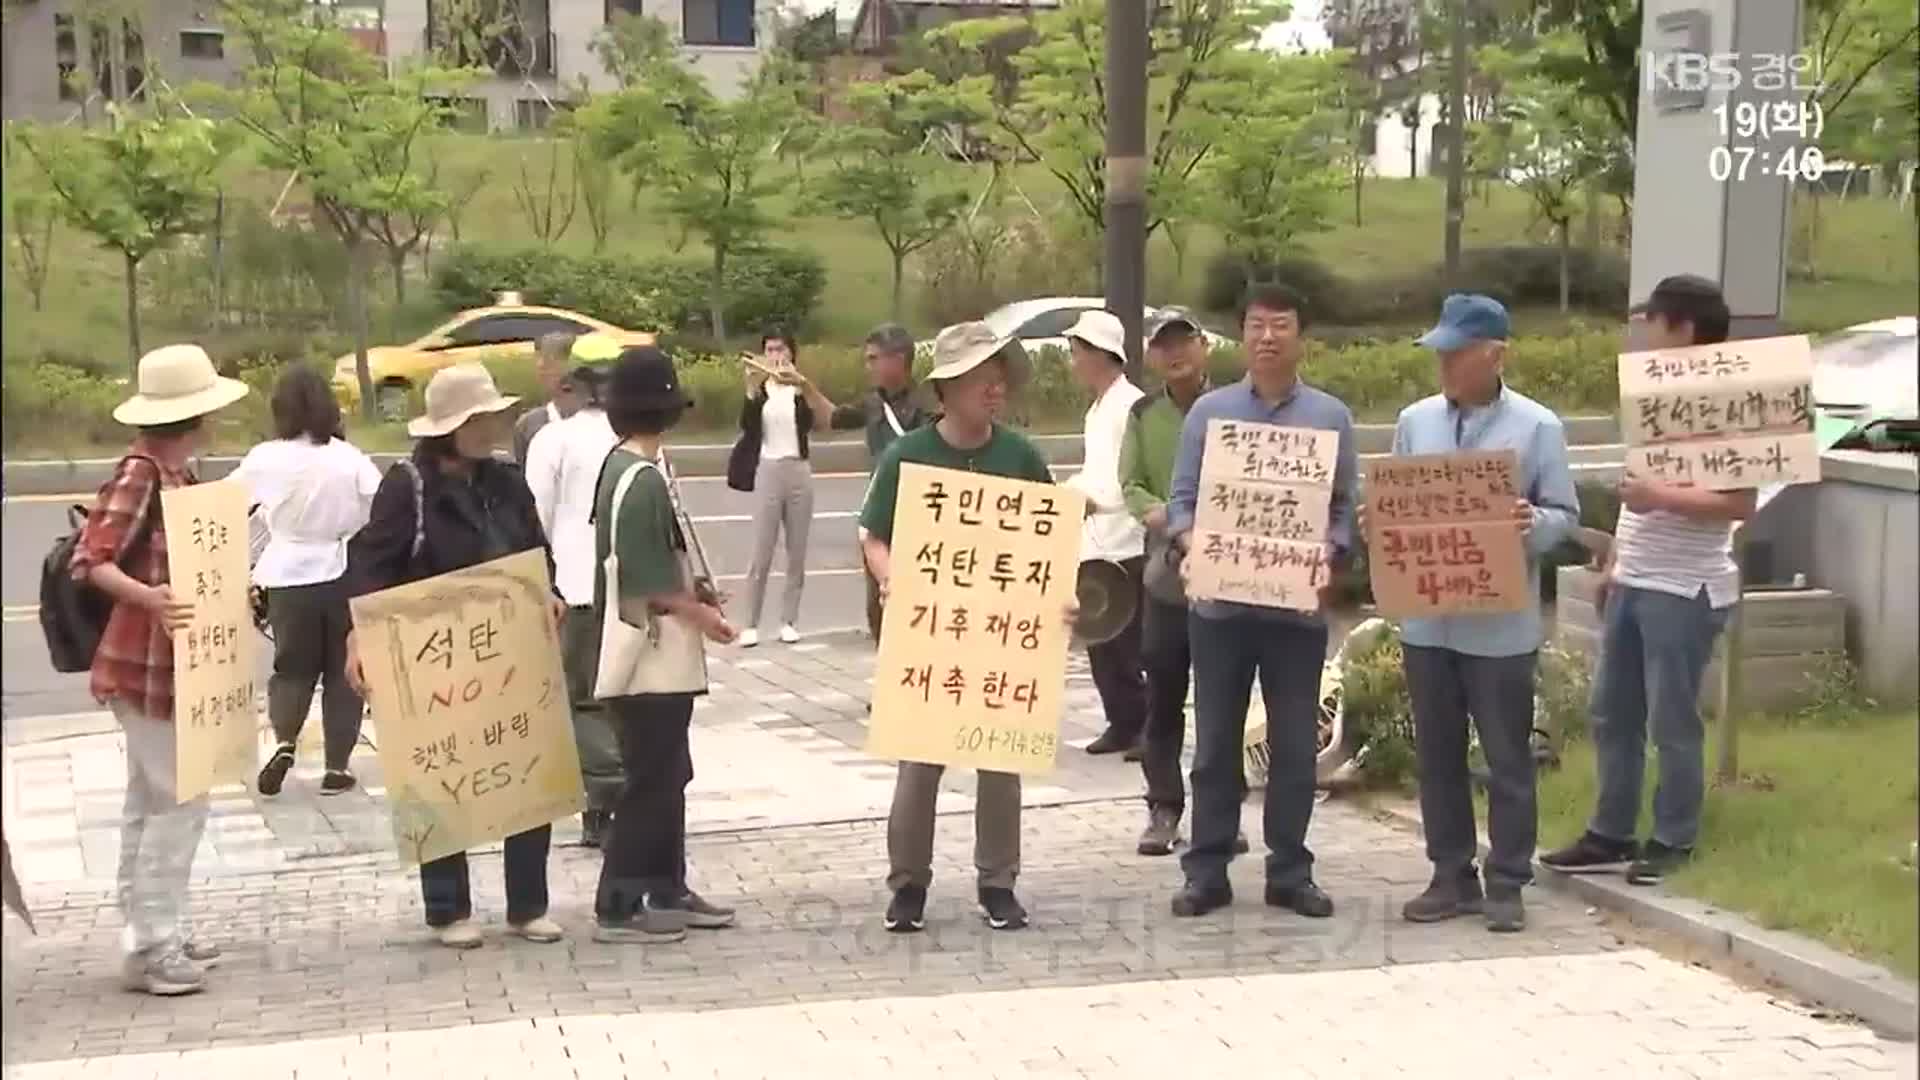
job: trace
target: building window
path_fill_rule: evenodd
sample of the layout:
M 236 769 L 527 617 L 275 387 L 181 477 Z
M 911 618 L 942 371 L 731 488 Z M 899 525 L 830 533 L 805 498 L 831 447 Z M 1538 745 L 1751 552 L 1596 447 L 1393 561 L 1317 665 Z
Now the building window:
M 217 29 L 188 29 L 180 31 L 179 38 L 180 56 L 185 59 L 218 61 L 224 58 L 224 32 Z
M 453 130 L 481 134 L 487 133 L 489 129 L 487 102 L 483 98 L 431 96 L 427 99 L 448 112 L 443 122 Z
M 645 14 L 642 0 L 605 0 L 605 21 L 610 23 L 619 15 L 624 14 L 638 17 Z
M 123 84 L 127 100 L 134 101 L 144 100 L 144 87 L 146 76 L 146 62 L 143 38 L 136 24 L 130 20 L 123 20 L 122 30 L 123 59 L 125 64 Z
M 516 101 L 516 126 L 522 130 L 545 130 L 550 126 L 555 108 L 548 100 L 537 99 L 520 99 Z
M 78 49 L 73 17 L 68 14 L 56 14 L 54 18 L 56 66 L 58 77 L 58 98 L 64 101 L 78 101 L 83 95 L 77 83 L 81 76 L 78 60 Z
M 687 45 L 749 47 L 755 44 L 753 0 L 683 0 L 682 38 Z

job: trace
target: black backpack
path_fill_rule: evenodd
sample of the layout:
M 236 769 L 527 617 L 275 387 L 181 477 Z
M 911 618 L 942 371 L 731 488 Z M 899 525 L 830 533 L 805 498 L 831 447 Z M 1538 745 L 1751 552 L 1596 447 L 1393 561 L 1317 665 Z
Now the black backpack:
M 112 611 L 114 600 L 90 583 L 75 580 L 70 573 L 73 557 L 89 513 L 89 508 L 75 503 L 68 510 L 71 532 L 57 539 L 42 562 L 39 599 L 39 618 L 55 672 L 75 673 L 89 670 Z M 119 558 L 123 560 L 140 550 L 149 541 L 157 514 L 161 514 L 159 466 L 147 457 L 135 457 L 155 467 L 155 482 L 147 512 Z

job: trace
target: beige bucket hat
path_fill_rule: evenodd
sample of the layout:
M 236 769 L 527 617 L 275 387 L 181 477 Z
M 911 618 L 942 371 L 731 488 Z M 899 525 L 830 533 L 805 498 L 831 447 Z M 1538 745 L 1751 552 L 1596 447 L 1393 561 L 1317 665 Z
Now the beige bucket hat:
M 219 375 L 206 351 L 196 344 L 175 344 L 152 350 L 138 360 L 137 393 L 113 409 L 113 419 L 128 426 L 145 427 L 169 424 L 212 413 L 245 397 L 250 391 L 245 383 Z
M 1095 309 L 1084 311 L 1066 332 L 1065 337 L 1078 340 L 1124 361 L 1126 353 L 1124 327 L 1119 317 L 1106 310 Z
M 986 322 L 975 321 L 956 324 L 942 329 L 934 341 L 933 366 L 927 378 L 933 381 L 950 380 L 965 374 L 995 356 L 1000 356 L 1005 361 L 1009 391 L 1017 390 L 1027 382 L 1031 372 L 1031 362 L 1024 348 L 1009 335 L 999 335 Z
M 409 422 L 407 429 L 409 436 L 419 438 L 442 436 L 455 431 L 475 415 L 502 412 L 518 402 L 518 397 L 500 394 L 488 369 L 482 364 L 470 362 L 450 366 L 439 371 L 430 379 L 425 392 L 426 414 Z

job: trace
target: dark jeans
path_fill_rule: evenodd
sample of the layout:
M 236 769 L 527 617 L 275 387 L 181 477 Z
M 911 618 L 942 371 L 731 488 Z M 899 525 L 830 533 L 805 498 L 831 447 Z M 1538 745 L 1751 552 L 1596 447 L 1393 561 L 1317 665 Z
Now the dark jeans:
M 619 798 L 623 782 L 620 749 L 603 704 L 592 696 L 598 655 L 599 619 L 593 606 L 568 608 L 563 625 L 563 658 L 570 700 L 573 727 L 588 810 L 609 812 Z
M 1519 887 L 1531 882 L 1537 827 L 1537 803 L 1531 738 L 1537 653 L 1506 657 L 1481 657 L 1445 648 L 1404 646 L 1403 663 L 1415 727 L 1421 812 L 1427 855 L 1438 874 L 1467 872 L 1477 853 L 1477 836 L 1468 763 L 1468 718 L 1479 735 L 1489 774 L 1487 883 Z
M 1181 861 L 1188 882 L 1202 888 L 1223 888 L 1228 884 L 1227 871 L 1237 839 L 1244 791 L 1243 742 L 1253 679 L 1258 675 L 1266 711 L 1271 758 L 1264 801 L 1263 832 L 1267 849 L 1266 878 L 1270 887 L 1292 888 L 1310 881 L 1313 856 L 1305 843 L 1315 795 L 1319 692 L 1328 639 L 1326 625 L 1241 615 L 1219 619 L 1190 614 L 1188 622 L 1196 700 L 1196 752 L 1192 775 L 1191 845 Z
M 1181 765 L 1186 729 L 1185 704 L 1190 684 L 1191 653 L 1189 643 L 1187 606 L 1143 596 L 1142 633 L 1148 695 L 1148 706 L 1142 771 L 1147 786 L 1146 799 L 1149 806 L 1183 812 L 1186 801 Z
M 275 653 L 268 688 L 268 713 L 277 741 L 296 744 L 303 729 L 317 684 L 322 684 L 322 719 L 326 768 L 344 772 L 361 732 L 363 699 L 349 686 L 345 676 L 345 640 L 351 627 L 347 593 L 342 580 L 309 585 L 268 590 L 268 620 L 273 634 Z
M 1087 649 L 1090 670 L 1100 696 L 1110 733 L 1127 740 L 1138 739 L 1143 732 L 1147 714 L 1147 686 L 1141 658 L 1141 614 L 1138 601 L 1143 596 L 1142 583 L 1144 557 L 1135 557 L 1120 564 L 1127 573 L 1129 584 L 1136 598 L 1135 612 L 1128 624 L 1116 637 Z
M 543 825 L 508 837 L 504 842 L 504 866 L 508 922 L 517 925 L 545 915 L 548 909 L 547 859 L 552 827 Z M 472 917 L 472 907 L 467 855 L 463 851 L 421 865 L 420 874 L 427 925 L 437 928 Z
M 620 697 L 607 702 L 620 747 L 625 779 L 603 847 L 604 859 L 595 902 L 595 914 L 602 923 L 618 923 L 630 918 L 647 895 L 659 906 L 675 906 L 685 892 L 686 788 L 694 776 L 688 736 L 695 698 L 685 693 Z

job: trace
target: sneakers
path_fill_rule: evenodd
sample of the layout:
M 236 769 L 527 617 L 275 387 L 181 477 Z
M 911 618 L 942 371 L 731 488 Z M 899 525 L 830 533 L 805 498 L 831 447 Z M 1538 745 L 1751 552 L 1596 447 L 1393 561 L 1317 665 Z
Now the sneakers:
M 295 762 L 295 747 L 293 743 L 279 743 L 268 762 L 259 773 L 257 779 L 257 789 L 260 795 L 268 797 L 277 796 L 282 790 L 285 778 Z
M 1616 841 L 1587 831 L 1572 844 L 1539 856 L 1539 863 L 1552 869 L 1574 874 L 1612 872 L 1624 869 L 1639 856 L 1638 845 L 1631 841 Z
M 565 936 L 563 928 L 552 919 L 542 916 L 517 924 L 511 924 L 511 931 L 526 940 L 537 943 L 548 944 L 561 941 Z
M 687 927 L 699 929 L 718 929 L 730 927 L 734 924 L 736 916 L 734 909 L 713 904 L 691 889 L 682 898 L 682 904 L 687 914 Z
M 1019 902 L 1010 888 L 996 887 L 984 887 L 979 890 L 978 898 L 983 915 L 989 927 L 996 930 L 1017 930 L 1028 926 L 1029 917 L 1027 912 Z
M 216 966 L 222 955 L 222 950 L 215 944 L 208 942 L 200 942 L 189 940 L 182 947 L 182 952 L 187 959 L 208 968 Z
M 582 813 L 582 846 L 589 848 L 601 848 L 612 815 L 606 811 L 589 809 Z
M 1403 918 L 1413 923 L 1432 923 L 1482 911 L 1483 894 L 1478 878 L 1470 866 L 1460 873 L 1437 872 L 1426 890 L 1406 903 L 1402 910 Z
M 906 885 L 895 891 L 884 916 L 883 925 L 887 931 L 895 933 L 908 933 L 922 931 L 925 926 L 926 889 L 920 886 Z
M 1314 883 L 1310 880 L 1291 888 L 1280 888 L 1270 884 L 1265 888 L 1264 899 L 1268 906 L 1288 909 L 1303 917 L 1316 918 L 1327 918 L 1334 914 L 1333 900 Z
M 1138 739 L 1124 738 L 1111 729 L 1109 729 L 1087 745 L 1084 750 L 1091 755 L 1104 755 L 1129 751 L 1137 745 Z
M 338 795 L 353 790 L 357 785 L 357 781 L 353 774 L 344 770 L 330 770 L 324 774 L 319 792 L 323 796 Z
M 1181 812 L 1173 807 L 1155 807 L 1150 810 L 1150 819 L 1138 842 L 1137 854 L 1148 856 L 1168 856 L 1180 842 L 1179 827 Z
M 779 631 L 779 640 L 785 644 L 796 644 L 801 640 L 801 636 L 795 627 L 790 624 L 784 624 Z
M 1231 904 L 1233 898 L 1230 886 L 1204 887 L 1188 881 L 1171 901 L 1171 911 L 1174 916 L 1182 918 L 1202 917 Z
M 127 989 L 155 996 L 180 996 L 199 992 L 205 988 L 205 974 L 178 948 L 152 951 L 129 955 L 124 962 L 123 979 Z
M 603 920 L 598 923 L 592 936 L 594 941 L 609 944 L 649 944 L 677 942 L 683 940 L 691 920 L 691 911 L 685 907 L 660 905 L 650 895 L 643 896 L 638 907 L 629 918 L 618 921 Z
M 1646 886 L 1660 884 L 1668 874 L 1691 860 L 1692 849 L 1671 847 L 1656 840 L 1649 840 L 1638 858 L 1633 861 L 1625 873 L 1628 884 Z
M 736 643 L 743 648 L 749 648 L 756 647 L 759 643 L 758 629 L 748 628 L 740 630 L 737 636 Z
M 480 931 L 468 920 L 459 920 L 436 929 L 435 934 L 438 943 L 445 947 L 460 950 L 478 948 L 482 942 Z
M 1484 903 L 1485 920 L 1488 930 L 1497 933 L 1512 933 L 1525 928 L 1525 914 L 1520 888 L 1512 885 L 1489 886 Z

